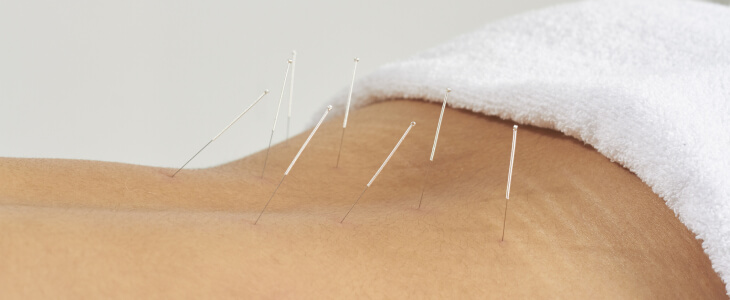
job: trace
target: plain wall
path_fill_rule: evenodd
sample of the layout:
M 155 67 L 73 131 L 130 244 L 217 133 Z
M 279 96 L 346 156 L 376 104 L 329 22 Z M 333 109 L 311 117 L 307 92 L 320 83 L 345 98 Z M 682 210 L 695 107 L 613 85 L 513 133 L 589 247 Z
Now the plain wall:
M 188 167 L 205 167 L 227 162 L 266 148 L 288 58 L 293 48 L 298 51 L 293 108 L 292 133 L 303 132 L 315 116 L 321 113 L 334 93 L 349 85 L 354 57 L 361 57 L 357 76 L 363 76 L 385 63 L 404 58 L 499 18 L 567 1 L 551 0 L 455 1 L 369 1 L 360 3 L 334 0 L 297 1 L 75 1 L 4 1 L 0 2 L 0 156 L 90 159 L 177 168 L 224 127 L 265 89 L 272 91 L 263 101 L 191 163 Z M 274 143 L 285 139 L 288 94 L 285 94 Z

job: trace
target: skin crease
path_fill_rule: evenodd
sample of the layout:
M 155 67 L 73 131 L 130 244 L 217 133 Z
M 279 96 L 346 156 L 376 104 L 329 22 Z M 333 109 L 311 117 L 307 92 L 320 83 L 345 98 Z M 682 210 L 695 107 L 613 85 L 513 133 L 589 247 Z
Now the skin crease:
M 343 116 L 329 118 L 311 141 L 257 225 L 252 224 L 309 132 L 273 147 L 264 180 L 259 178 L 264 152 L 214 168 L 182 171 L 174 178 L 168 177 L 175 170 L 123 164 L 74 160 L 0 158 L 0 290 L 4 298 L 245 298 L 257 299 L 461 298 L 727 298 L 724 287 L 697 239 L 637 176 L 578 141 L 551 130 L 520 125 L 504 243 L 501 239 L 513 123 L 461 110 L 447 109 L 434 162 L 426 183 L 422 209 L 417 208 L 440 108 L 439 104 L 400 100 L 369 105 L 351 113 L 340 168 L 335 168 Z M 338 223 L 412 121 L 418 122 L 392 159 L 342 225 Z

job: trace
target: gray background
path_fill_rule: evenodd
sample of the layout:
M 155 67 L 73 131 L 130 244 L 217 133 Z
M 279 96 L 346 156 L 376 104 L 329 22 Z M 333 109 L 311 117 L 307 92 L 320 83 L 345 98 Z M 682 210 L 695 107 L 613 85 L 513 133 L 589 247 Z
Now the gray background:
M 363 76 L 385 63 L 403 58 L 479 27 L 489 21 L 566 1 L 553 0 L 453 1 L 370 1 L 359 3 L 336 0 L 295 1 L 118 1 L 110 2 L 72 0 L 68 1 L 0 1 L 0 156 L 87 159 L 169 167 L 178 167 L 224 127 L 265 89 L 273 91 L 263 101 L 191 163 L 189 167 L 206 167 L 237 159 L 266 147 L 288 57 L 294 48 L 298 53 L 294 96 L 292 132 L 302 132 L 323 109 L 332 95 L 349 84 L 353 56 L 361 57 L 357 75 Z M 285 139 L 287 95 L 285 96 L 274 142 Z

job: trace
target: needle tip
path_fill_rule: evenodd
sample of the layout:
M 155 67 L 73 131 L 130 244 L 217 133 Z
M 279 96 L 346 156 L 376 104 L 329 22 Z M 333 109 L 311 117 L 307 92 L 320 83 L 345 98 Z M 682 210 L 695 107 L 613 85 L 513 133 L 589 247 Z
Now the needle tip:
M 354 62 L 359 62 L 360 59 L 356 57 L 355 59 L 354 57 Z
M 270 92 L 267 88 L 264 92 L 266 94 L 268 94 Z
M 447 88 L 446 91 L 448 93 L 450 93 L 452 90 L 449 88 Z
M 415 126 L 416 124 L 416 122 L 414 121 L 413 122 L 412 121 L 410 125 L 412 126 Z
M 291 59 L 289 59 L 288 62 L 290 64 L 294 61 Z
M 332 105 L 328 105 L 327 108 L 328 112 L 329 111 L 334 107 Z
M 516 130 L 518 129 L 518 125 L 514 125 L 513 130 L 517 131 Z

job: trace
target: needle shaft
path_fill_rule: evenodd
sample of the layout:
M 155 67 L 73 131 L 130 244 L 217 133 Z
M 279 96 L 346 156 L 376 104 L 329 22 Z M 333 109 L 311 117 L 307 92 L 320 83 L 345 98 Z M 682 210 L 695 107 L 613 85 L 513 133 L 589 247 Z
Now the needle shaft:
M 289 59 L 288 62 L 286 71 L 281 92 L 276 111 L 275 118 L 273 124 L 271 133 L 264 164 L 262 171 L 261 177 L 263 179 L 271 147 L 276 126 L 278 121 L 278 117 L 280 110 L 286 84 L 289 72 L 293 62 L 293 60 Z
M 329 112 L 333 108 L 330 104 L 327 109 L 302 146 L 294 158 L 285 172 L 284 175 L 264 207 L 253 225 L 256 225 L 276 193 L 283 182 L 285 177 L 288 175 L 302 153 L 312 138 L 319 128 Z
M 199 154 L 213 142 L 213 140 L 210 140 L 197 152 L 186 162 L 170 177 L 173 177 L 179 172 L 190 162 Z
M 506 222 L 508 203 L 510 192 L 512 172 L 513 170 L 514 157 L 516 144 L 516 137 L 518 126 L 514 124 L 513 131 L 513 135 L 512 146 L 511 150 L 510 163 L 508 177 L 508 181 L 506 194 L 505 207 L 505 212 L 503 222 L 502 242 L 504 240 L 504 234 L 506 226 Z
M 341 138 L 341 142 L 339 147 L 339 151 L 338 153 L 336 167 L 340 166 L 339 165 L 342 150 L 343 142 L 344 144 L 344 139 L 345 135 L 346 127 L 343 127 Z
M 377 171 L 368 183 L 363 191 L 354 203 L 340 222 L 341 224 L 349 214 L 368 188 L 371 186 L 374 181 L 384 168 L 397 150 L 403 141 L 410 131 L 416 124 L 416 122 L 411 122 L 409 126 L 391 152 Z
M 289 93 L 288 113 L 287 118 L 287 129 L 286 134 L 287 142 L 290 136 L 290 129 L 292 109 L 293 96 L 294 86 L 295 71 L 296 59 L 297 52 L 296 51 L 292 51 L 292 60 L 291 75 Z
M 344 223 L 343 222 L 352 210 L 362 197 L 367 189 L 368 189 L 368 186 L 366 186 L 364 190 L 361 193 L 354 203 L 352 205 L 340 222 L 340 223 Z
M 508 205 L 508 199 L 506 199 L 505 202 L 505 210 L 503 222 L 503 229 L 501 241 L 504 241 L 505 230 L 506 226 L 506 220 Z
M 284 175 L 279 183 L 273 192 L 271 196 L 255 221 L 254 225 L 256 225 L 266 209 L 275 195 L 279 188 L 282 184 L 284 180 L 287 175 Z
M 448 95 L 451 91 L 451 89 L 447 87 L 445 94 L 440 114 L 434 139 L 433 145 L 426 172 L 425 172 L 423 181 L 422 192 L 419 201 L 418 209 L 421 208 L 423 196 L 428 178 L 428 174 L 430 170 L 430 166 L 432 165 L 435 154 L 437 144 L 441 126 L 446 105 L 448 97 Z
M 419 202 L 418 209 L 420 209 L 422 204 L 422 201 L 426 185 L 429 172 L 430 172 L 431 166 L 433 162 L 431 161 L 427 164 L 426 171 L 424 175 L 424 181 L 422 186 L 422 190 Z
M 214 141 L 219 137 L 241 118 L 253 107 L 266 95 L 270 92 L 266 89 L 255 101 L 242 112 L 231 122 L 219 133 L 214 137 L 204 146 L 197 152 L 176 171 L 171 177 L 173 177 L 178 173 L 189 163 L 199 154 Z

